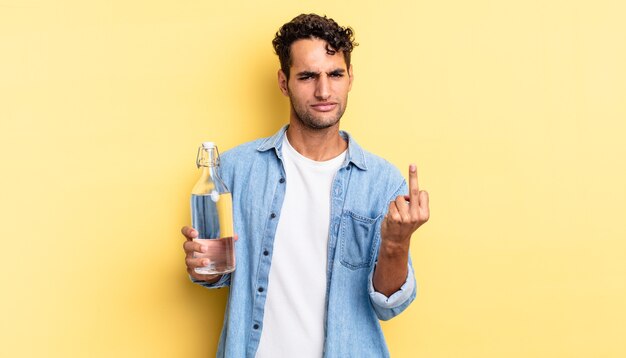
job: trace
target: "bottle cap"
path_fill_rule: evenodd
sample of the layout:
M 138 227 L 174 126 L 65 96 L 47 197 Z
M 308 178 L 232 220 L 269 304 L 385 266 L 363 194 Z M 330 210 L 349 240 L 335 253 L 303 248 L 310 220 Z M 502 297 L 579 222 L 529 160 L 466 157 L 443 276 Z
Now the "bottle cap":
M 202 145 L 202 147 L 207 149 L 214 148 L 215 148 L 215 143 L 213 142 L 203 142 Z

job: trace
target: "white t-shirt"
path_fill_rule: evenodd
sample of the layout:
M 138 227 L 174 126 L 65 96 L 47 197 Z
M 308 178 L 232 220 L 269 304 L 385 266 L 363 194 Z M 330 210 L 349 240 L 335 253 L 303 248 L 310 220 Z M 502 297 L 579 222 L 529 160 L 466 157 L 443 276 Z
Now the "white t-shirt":
M 335 175 L 345 159 L 346 152 L 328 161 L 319 162 L 308 159 L 296 151 L 289 143 L 285 134 L 282 149 L 286 179 L 286 192 L 275 236 L 263 320 L 263 328 L 257 353 L 257 358 L 304 357 L 321 357 L 323 352 L 327 267 L 327 251 L 330 215 L 331 186 Z

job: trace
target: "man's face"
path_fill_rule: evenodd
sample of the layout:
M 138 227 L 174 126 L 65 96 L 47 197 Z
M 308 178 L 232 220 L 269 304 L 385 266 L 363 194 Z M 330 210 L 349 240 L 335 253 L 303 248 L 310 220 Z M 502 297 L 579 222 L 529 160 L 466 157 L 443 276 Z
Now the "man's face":
M 279 71 L 279 85 L 283 93 L 290 98 L 291 108 L 291 121 L 297 120 L 306 127 L 313 129 L 324 129 L 337 125 L 345 110 L 347 103 L 348 92 L 350 91 L 353 77 L 351 67 L 348 69 L 342 52 L 336 52 L 332 55 L 327 53 L 325 40 L 315 39 L 300 39 L 291 45 L 291 53 L 292 65 L 290 69 L 290 77 L 288 81 L 283 71 Z

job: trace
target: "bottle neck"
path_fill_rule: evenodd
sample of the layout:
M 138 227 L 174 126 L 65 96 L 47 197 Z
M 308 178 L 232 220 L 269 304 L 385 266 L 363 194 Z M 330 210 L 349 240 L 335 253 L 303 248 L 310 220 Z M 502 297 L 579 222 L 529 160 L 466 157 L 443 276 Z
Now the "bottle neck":
M 219 167 L 214 165 L 206 166 L 207 165 L 202 165 L 200 166 L 201 170 L 201 176 L 206 177 L 216 178 L 220 178 L 218 170 Z
M 208 148 L 201 147 L 198 149 L 198 153 L 196 163 L 198 167 L 218 167 L 220 162 L 219 153 L 216 147 Z
M 200 178 L 192 190 L 192 194 L 202 195 L 209 194 L 216 190 L 219 194 L 229 192 L 227 187 L 219 175 L 219 153 L 216 147 L 211 147 L 207 148 L 201 147 L 198 150 L 198 155 L 196 161 L 198 168 L 201 168 Z
M 219 193 L 225 193 L 229 192 L 229 190 L 222 179 L 219 174 L 219 166 L 201 166 L 201 173 L 200 178 L 198 182 L 200 186 L 197 189 L 203 192 L 209 192 L 214 189 Z

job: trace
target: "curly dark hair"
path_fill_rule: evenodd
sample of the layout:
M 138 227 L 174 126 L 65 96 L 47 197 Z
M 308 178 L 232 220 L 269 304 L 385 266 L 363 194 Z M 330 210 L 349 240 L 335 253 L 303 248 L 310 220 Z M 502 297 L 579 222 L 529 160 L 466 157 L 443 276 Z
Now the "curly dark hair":
M 327 42 L 326 49 L 328 54 L 333 55 L 337 52 L 342 52 L 348 69 L 350 64 L 351 53 L 354 47 L 359 45 L 354 40 L 354 32 L 352 28 L 348 27 L 341 27 L 332 19 L 314 14 L 301 14 L 282 26 L 276 34 L 272 42 L 275 51 L 279 58 L 282 70 L 289 80 L 290 68 L 292 63 L 290 51 L 292 44 L 296 41 L 302 39 L 317 38 Z

